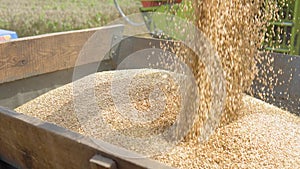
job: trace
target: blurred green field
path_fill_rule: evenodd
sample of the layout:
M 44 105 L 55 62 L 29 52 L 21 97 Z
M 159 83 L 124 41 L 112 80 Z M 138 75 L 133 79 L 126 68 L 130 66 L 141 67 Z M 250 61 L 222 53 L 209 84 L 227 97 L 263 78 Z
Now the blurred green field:
M 81 29 L 101 26 L 119 17 L 119 14 L 114 6 L 113 0 L 42 0 L 0 0 L 0 29 L 7 29 L 16 31 L 20 37 L 30 36 L 47 33 Z M 137 0 L 118 0 L 125 13 L 131 13 L 138 12 L 141 3 Z

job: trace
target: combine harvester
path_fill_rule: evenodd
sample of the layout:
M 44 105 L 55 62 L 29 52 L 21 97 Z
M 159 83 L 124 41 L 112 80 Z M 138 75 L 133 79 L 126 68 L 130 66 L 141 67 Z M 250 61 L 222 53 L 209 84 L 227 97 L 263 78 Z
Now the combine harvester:
M 77 60 L 84 45 L 95 32 L 101 32 L 101 43 L 101 48 L 97 43 L 91 48 L 98 52 L 102 47 L 106 53 L 105 57 L 97 71 L 114 70 L 123 58 L 137 51 L 149 48 L 161 48 L 161 43 L 167 41 L 161 39 L 137 37 L 131 37 L 123 38 L 124 25 L 113 25 L 104 27 L 82 30 L 49 34 L 13 40 L 6 42 L 0 42 L 0 89 L 1 93 L 0 100 L 0 119 L 0 168 L 11 169 L 18 168 L 27 169 L 51 169 L 55 168 L 76 169 L 115 169 L 172 168 L 151 159 L 143 158 L 139 159 L 131 158 L 125 158 L 111 152 L 136 156 L 136 153 L 124 149 L 101 141 L 96 144 L 90 138 L 46 122 L 15 112 L 13 109 L 46 92 L 59 86 L 72 82 L 74 70 L 78 67 L 84 69 L 96 64 L 97 59 L 86 62 L 82 61 L 79 65 Z M 291 47 L 281 51 L 286 54 L 274 53 L 268 55 L 274 59 L 274 70 L 282 70 L 283 74 L 278 75 L 279 80 L 286 81 L 288 77 L 290 82 L 274 88 L 274 98 L 270 98 L 270 102 L 286 108 L 290 111 L 299 115 L 300 109 L 300 57 L 295 55 L 300 55 L 300 33 L 294 33 Z M 166 9 L 167 2 L 161 1 L 143 1 L 141 11 L 146 12 Z M 155 21 L 144 14 L 147 27 L 154 35 L 159 35 L 159 30 L 155 26 Z M 279 25 L 292 28 L 286 30 L 294 32 L 293 28 L 299 29 L 300 21 L 296 19 Z M 266 92 L 269 86 L 265 86 L 257 80 L 253 84 L 254 94 L 260 93 L 263 88 Z M 294 18 L 299 18 L 300 14 L 300 0 L 296 0 Z M 126 16 L 116 2 L 117 8 L 125 18 Z M 180 6 L 181 0 L 176 0 L 176 5 Z M 265 65 L 258 65 L 259 69 Z M 274 47 L 268 48 L 277 51 Z M 88 75 L 87 73 L 76 78 Z

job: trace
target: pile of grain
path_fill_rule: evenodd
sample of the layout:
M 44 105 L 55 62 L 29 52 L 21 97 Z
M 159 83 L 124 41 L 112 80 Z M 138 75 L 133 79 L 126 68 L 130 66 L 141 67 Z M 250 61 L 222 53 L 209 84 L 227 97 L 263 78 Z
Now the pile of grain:
M 15 110 L 51 122 L 78 132 L 82 132 L 81 125 L 78 120 L 79 112 L 75 112 L 76 108 L 83 111 L 89 109 L 93 111 L 101 110 L 104 119 L 112 126 L 114 130 L 125 130 L 129 131 L 130 128 L 135 128 L 130 132 L 137 132 L 140 138 L 144 134 L 157 134 L 158 130 L 162 130 L 166 127 L 170 126 L 174 121 L 179 111 L 179 106 L 181 97 L 179 92 L 178 81 L 173 81 L 180 79 L 180 75 L 174 76 L 175 74 L 167 71 L 146 69 L 141 69 L 137 70 L 107 71 L 94 74 L 51 91 L 23 105 Z M 162 111 L 157 113 L 159 117 L 153 117 L 153 119 L 143 119 L 152 115 L 153 109 L 157 110 L 159 106 L 163 107 Z M 138 110 L 139 117 L 128 116 L 133 109 Z M 127 92 L 123 85 L 129 82 L 129 89 Z M 128 94 L 130 98 L 127 103 L 122 101 L 127 98 Z M 161 91 L 155 93 L 152 91 L 156 88 Z M 138 122 L 127 120 L 138 118 Z M 160 106 L 159 103 L 166 103 Z M 86 116 L 89 112 L 84 112 Z M 112 93 L 118 91 L 121 93 Z M 154 103 L 149 103 L 154 100 Z M 90 105 L 83 105 L 86 103 Z M 93 104 L 94 99 L 96 102 Z M 149 95 L 157 94 L 153 96 Z M 151 121 L 151 127 L 149 123 Z
M 178 168 L 194 168 L 205 167 L 210 168 L 214 167 L 225 168 L 235 167 L 242 168 L 262 167 L 271 168 L 299 168 L 300 160 L 300 118 L 249 96 L 243 96 L 244 107 L 237 113 L 241 117 L 236 121 L 218 129 L 208 142 L 201 144 L 190 141 L 186 142 L 182 142 L 172 148 L 172 150 L 158 155 L 152 156 L 152 158 Z M 170 77 L 170 72 L 153 70 L 144 70 L 143 73 L 131 79 L 131 90 L 132 102 L 136 109 L 146 110 L 149 105 L 147 93 L 153 86 L 154 82 L 163 82 L 159 85 L 166 95 L 166 108 L 161 117 L 149 124 L 145 124 L 140 125 L 131 123 L 116 110 L 116 105 L 113 101 L 111 95 L 111 82 L 115 80 L 120 88 L 125 83 L 126 78 L 113 79 L 115 72 L 103 72 L 92 75 L 75 82 L 80 84 L 80 95 L 84 96 L 87 100 L 93 99 L 91 95 L 87 95 L 89 88 L 85 87 L 95 78 L 95 95 L 97 99 L 97 106 L 87 105 L 84 114 L 86 116 L 99 110 L 106 110 L 103 116 L 105 120 L 105 126 L 93 122 L 89 127 L 93 125 L 95 130 L 85 130 L 79 120 L 80 115 L 75 112 L 74 102 L 73 98 L 74 94 L 74 82 L 49 92 L 17 108 L 16 111 L 48 121 L 83 134 L 92 136 L 141 153 L 148 154 L 145 148 L 146 142 L 127 139 L 130 137 L 121 138 L 116 135 L 121 133 L 126 136 L 137 138 L 144 138 L 147 136 L 160 133 L 165 128 L 170 126 L 180 106 L 178 100 L 180 97 L 174 81 Z M 168 146 L 167 140 L 160 139 L 154 142 L 161 146 Z M 124 74 L 129 74 L 137 70 L 126 70 L 124 71 L 118 71 Z M 75 104 L 86 104 L 83 97 L 80 102 Z M 104 130 L 109 124 L 111 128 Z M 135 95 L 140 93 L 140 97 Z
M 244 95 L 243 100 L 244 105 L 238 113 L 241 115 L 238 120 L 218 129 L 215 134 L 211 137 L 209 141 L 203 144 L 196 144 L 189 142 L 183 142 L 173 149 L 170 153 L 155 157 L 155 159 L 178 168 L 300 168 L 300 118 L 288 112 L 283 111 L 273 106 L 252 97 Z
M 184 80 L 183 75 L 161 70 L 147 69 L 141 69 L 137 70 L 132 70 L 110 71 L 93 74 L 84 78 L 51 91 L 17 108 L 16 111 L 38 118 L 44 121 L 50 122 L 79 133 L 92 136 L 114 144 L 120 146 L 145 154 L 152 154 L 152 152 L 145 152 L 147 149 L 156 153 L 162 148 L 150 145 L 146 146 L 144 140 L 149 140 L 149 137 L 154 136 L 150 144 L 160 142 L 159 146 L 168 147 L 169 143 L 165 131 L 173 125 L 181 109 L 181 102 L 182 96 L 181 91 L 186 89 L 179 88 L 178 84 L 182 84 Z M 125 84 L 130 84 L 127 91 Z M 145 139 L 140 142 L 135 139 Z M 176 132 L 172 134 L 176 139 Z

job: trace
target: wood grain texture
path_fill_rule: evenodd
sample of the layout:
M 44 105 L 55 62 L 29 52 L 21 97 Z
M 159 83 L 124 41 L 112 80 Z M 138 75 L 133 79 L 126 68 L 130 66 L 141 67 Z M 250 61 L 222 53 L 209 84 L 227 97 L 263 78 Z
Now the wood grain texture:
M 96 32 L 98 32 L 96 39 L 98 43 L 89 47 L 90 50 L 98 51 L 102 49 L 97 49 L 105 44 L 107 48 L 111 45 L 111 37 L 116 30 L 120 30 L 122 26 L 120 25 L 111 26 L 67 32 L 56 33 L 24 38 L 22 38 L 8 42 L 0 43 L 0 83 L 12 81 L 32 76 L 56 71 L 71 68 L 75 66 L 81 50 L 92 35 Z
M 27 169 L 52 169 L 56 168 L 63 169 L 88 169 L 92 167 L 90 161 L 97 154 L 115 161 L 118 169 L 142 169 L 146 168 L 161 169 L 171 169 L 171 168 L 155 161 L 145 158 L 129 158 L 132 157 L 137 157 L 137 154 L 101 141 L 97 140 L 97 142 L 91 138 L 83 136 L 52 124 L 43 122 L 37 119 L 23 115 L 13 111 L 0 107 L 0 159 L 13 165 L 18 168 Z M 125 154 L 126 157 L 118 155 L 119 154 Z

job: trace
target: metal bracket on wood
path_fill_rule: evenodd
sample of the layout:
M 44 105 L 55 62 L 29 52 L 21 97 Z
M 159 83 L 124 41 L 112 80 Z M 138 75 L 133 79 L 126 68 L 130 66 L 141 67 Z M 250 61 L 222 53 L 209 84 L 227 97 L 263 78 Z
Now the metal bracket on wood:
M 116 165 L 115 161 L 114 161 L 111 159 L 104 157 L 100 155 L 96 155 L 94 156 L 89 160 L 91 164 L 91 169 L 117 169 L 117 165 Z

